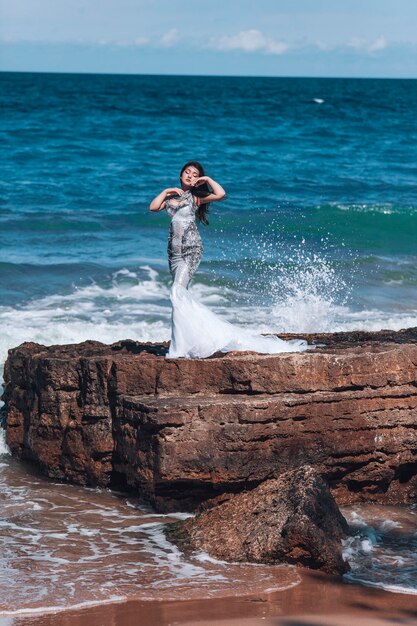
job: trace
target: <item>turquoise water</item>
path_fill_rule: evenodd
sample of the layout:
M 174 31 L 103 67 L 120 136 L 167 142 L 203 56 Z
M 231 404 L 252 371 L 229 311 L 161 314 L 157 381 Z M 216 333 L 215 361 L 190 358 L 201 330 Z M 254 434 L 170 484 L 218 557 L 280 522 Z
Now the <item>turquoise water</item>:
M 194 294 L 232 321 L 264 330 L 295 331 L 396 328 L 417 325 L 417 198 L 416 194 L 417 154 L 417 80 L 302 79 L 76 75 L 5 73 L 0 75 L 3 122 L 1 130 L 5 158 L 0 193 L 0 319 L 3 327 L 0 349 L 3 359 L 7 348 L 29 339 L 47 343 L 76 341 L 91 338 L 108 341 L 124 338 L 152 340 L 169 339 L 169 278 L 166 259 L 167 215 L 148 213 L 148 203 L 163 188 L 177 184 L 179 168 L 189 157 L 204 162 L 207 172 L 227 189 L 228 199 L 211 207 L 210 227 L 201 227 L 205 250 L 202 264 L 194 282 Z

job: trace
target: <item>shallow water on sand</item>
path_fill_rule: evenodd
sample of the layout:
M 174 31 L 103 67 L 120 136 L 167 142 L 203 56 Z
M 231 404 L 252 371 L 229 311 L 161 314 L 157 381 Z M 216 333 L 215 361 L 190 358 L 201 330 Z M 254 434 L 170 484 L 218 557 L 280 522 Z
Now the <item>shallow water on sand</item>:
M 177 548 L 166 540 L 162 529 L 164 524 L 187 517 L 187 514 L 157 515 L 132 497 L 103 490 L 90 489 L 53 482 L 33 474 L 30 468 L 2 454 L 0 465 L 0 499 L 1 505 L 0 528 L 0 614 L 12 614 L 33 609 L 56 609 L 97 602 L 117 601 L 134 597 L 143 600 L 173 600 L 212 597 L 219 595 L 242 595 L 251 590 L 279 590 L 298 583 L 300 578 L 293 567 L 264 567 L 225 564 L 214 560 L 202 553 L 190 558 L 183 556 Z

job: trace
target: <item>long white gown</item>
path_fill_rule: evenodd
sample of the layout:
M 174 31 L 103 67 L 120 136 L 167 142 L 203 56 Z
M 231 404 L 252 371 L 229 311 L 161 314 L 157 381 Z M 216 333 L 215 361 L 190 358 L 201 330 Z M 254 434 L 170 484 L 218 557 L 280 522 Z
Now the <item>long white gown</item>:
M 202 253 L 202 242 L 196 223 L 196 212 L 198 208 L 193 195 L 190 191 L 186 191 L 178 198 L 167 199 L 165 207 L 171 219 L 168 246 L 169 266 L 173 280 L 171 292 L 172 312 L 172 329 L 170 346 L 167 357 L 172 358 L 184 357 L 191 358 L 205 358 L 217 352 L 242 351 L 252 351 L 269 354 L 284 352 L 298 352 L 306 350 L 309 346 L 305 340 L 284 341 L 275 336 L 264 336 L 236 326 L 220 318 L 202 304 L 194 300 L 188 290 L 191 279 L 199 264 Z

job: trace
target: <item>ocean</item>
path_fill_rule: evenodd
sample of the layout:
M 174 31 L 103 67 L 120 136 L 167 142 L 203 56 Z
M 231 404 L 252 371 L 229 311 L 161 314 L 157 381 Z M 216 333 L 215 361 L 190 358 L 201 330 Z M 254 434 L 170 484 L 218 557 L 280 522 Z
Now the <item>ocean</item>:
M 417 326 L 417 80 L 192 77 L 6 73 L 0 75 L 2 116 L 3 174 L 0 184 L 0 363 L 4 363 L 8 349 L 28 340 L 50 345 L 94 339 L 108 343 L 127 338 L 146 342 L 170 339 L 169 276 L 166 253 L 169 219 L 164 213 L 150 214 L 149 201 L 165 187 L 177 186 L 180 168 L 189 158 L 201 161 L 209 174 L 227 190 L 227 199 L 210 207 L 210 226 L 200 226 L 205 252 L 192 286 L 194 296 L 231 322 L 261 331 L 296 332 L 396 329 Z M 147 554 L 153 553 L 144 588 L 155 597 L 170 583 L 170 565 L 188 590 L 201 579 L 201 568 L 213 568 L 211 594 L 224 579 L 232 580 L 219 565 L 188 562 L 162 542 L 158 519 L 139 532 L 140 553 L 134 541 L 136 530 L 125 533 L 126 545 L 112 544 L 110 526 L 103 545 L 84 539 L 98 534 L 105 516 L 116 516 L 120 527 L 132 526 L 132 502 L 94 491 L 92 514 L 71 531 L 81 512 L 74 503 L 84 499 L 85 490 L 72 486 L 60 487 L 30 473 L 10 458 L 4 440 L 0 440 L 0 499 L 10 505 L 0 514 L 4 537 L 13 536 L 5 557 L 0 556 L 1 608 L 10 614 L 35 607 L 78 605 L 109 597 L 109 589 L 68 582 L 66 598 L 54 598 L 55 582 L 65 575 L 64 559 L 78 563 L 80 576 L 86 558 L 99 575 L 102 551 L 112 560 L 116 549 L 120 576 L 119 591 L 112 589 L 111 597 L 128 597 Z M 416 510 L 412 508 L 378 511 L 371 509 L 345 511 L 358 528 L 358 541 L 345 548 L 358 566 L 350 576 L 365 583 L 417 594 L 417 568 L 414 543 L 392 543 L 393 529 L 413 526 Z M 81 556 L 56 556 L 49 535 L 52 528 L 78 544 Z M 47 591 L 35 580 L 37 548 L 43 541 L 45 580 L 55 581 Z M 23 570 L 25 583 L 20 593 L 4 579 Z M 406 562 L 396 575 L 382 566 L 395 559 Z M 167 579 L 151 578 L 157 562 L 167 567 Z M 33 510 L 25 506 L 25 520 L 19 521 L 19 502 L 33 502 Z M 295 584 L 296 574 L 286 572 L 286 584 Z M 70 492 L 74 504 L 66 506 L 60 501 Z M 66 531 L 57 531 L 66 515 Z M 390 531 L 386 551 L 383 537 Z M 393 523 L 380 529 L 386 518 Z

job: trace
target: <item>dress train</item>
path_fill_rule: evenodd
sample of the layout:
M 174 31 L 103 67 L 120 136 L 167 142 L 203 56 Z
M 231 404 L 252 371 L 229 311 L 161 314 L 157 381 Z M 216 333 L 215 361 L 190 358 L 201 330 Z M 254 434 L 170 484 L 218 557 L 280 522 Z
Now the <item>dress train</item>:
M 250 330 L 238 327 L 220 318 L 204 305 L 193 299 L 188 290 L 179 284 L 174 283 L 171 290 L 172 314 L 172 333 L 171 342 L 167 357 L 172 358 L 184 357 L 191 358 L 205 358 L 217 352 L 244 351 L 252 351 L 265 354 L 271 354 L 287 352 L 300 352 L 306 350 L 309 346 L 305 340 L 295 340 L 285 341 L 273 335 L 267 336 L 259 335 Z

